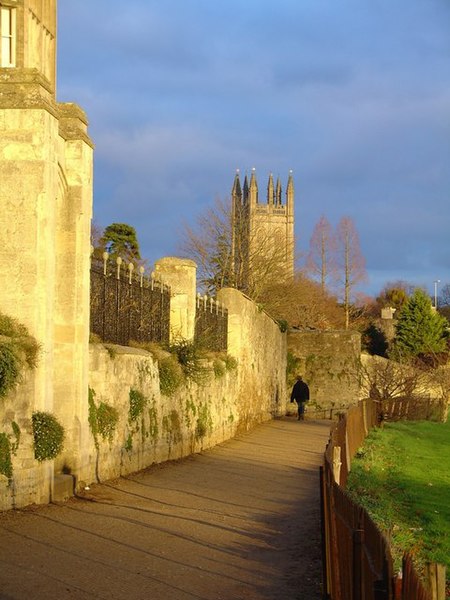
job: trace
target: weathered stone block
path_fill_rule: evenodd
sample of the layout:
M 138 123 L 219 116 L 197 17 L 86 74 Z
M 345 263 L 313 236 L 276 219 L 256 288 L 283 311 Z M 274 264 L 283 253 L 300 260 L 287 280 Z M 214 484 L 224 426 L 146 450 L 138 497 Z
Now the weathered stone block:
M 75 480 L 72 475 L 64 474 L 59 474 L 54 477 L 52 497 L 52 501 L 57 502 L 64 502 L 74 495 L 74 488 Z

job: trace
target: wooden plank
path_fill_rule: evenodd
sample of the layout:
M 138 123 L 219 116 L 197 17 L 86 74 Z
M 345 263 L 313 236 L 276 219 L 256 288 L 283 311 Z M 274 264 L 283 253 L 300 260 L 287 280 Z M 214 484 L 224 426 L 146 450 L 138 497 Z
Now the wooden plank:
M 426 567 L 426 572 L 428 583 L 429 589 L 431 593 L 432 600 L 445 600 L 446 596 L 446 566 L 436 563 L 428 563 Z

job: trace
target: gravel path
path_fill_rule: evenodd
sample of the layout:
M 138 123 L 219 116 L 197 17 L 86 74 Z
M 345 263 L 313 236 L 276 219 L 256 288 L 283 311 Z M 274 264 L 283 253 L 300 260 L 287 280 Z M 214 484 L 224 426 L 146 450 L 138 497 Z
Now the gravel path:
M 215 448 L 182 460 L 152 467 L 141 473 L 91 488 L 84 497 L 75 498 L 64 504 L 36 507 L 0 514 L 0 599 L 70 599 L 230 600 L 320 600 L 320 576 L 319 484 L 318 469 L 328 437 L 329 422 L 298 422 L 290 417 L 270 422 Z

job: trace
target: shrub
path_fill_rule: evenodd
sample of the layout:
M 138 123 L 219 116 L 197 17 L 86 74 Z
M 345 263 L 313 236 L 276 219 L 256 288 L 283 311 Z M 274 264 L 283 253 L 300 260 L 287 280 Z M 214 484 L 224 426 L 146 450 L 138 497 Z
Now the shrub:
M 169 349 L 170 352 L 176 356 L 185 376 L 199 384 L 203 382 L 208 375 L 208 370 L 202 365 L 201 360 L 202 358 L 199 354 L 199 347 L 193 343 L 186 340 L 182 340 L 172 345 Z
M 234 356 L 226 355 L 224 360 L 225 364 L 225 367 L 227 371 L 235 370 L 237 368 L 238 364 L 237 360 Z
M 226 372 L 226 368 L 225 363 L 221 360 L 216 358 L 213 362 L 213 366 L 214 374 L 216 378 L 220 378 L 224 376 Z
M 280 332 L 284 333 L 285 332 L 288 330 L 288 321 L 284 319 L 278 319 L 277 321 L 278 327 L 279 325 Z
M 63 426 L 58 421 L 55 416 L 49 412 L 33 412 L 32 419 L 35 458 L 40 462 L 53 459 L 60 454 L 63 448 L 63 444 L 65 435 Z
M 21 374 L 20 364 L 20 360 L 12 345 L 3 342 L 0 346 L 0 397 L 6 396 L 9 391 L 13 389 L 18 382 Z
M 0 397 L 6 396 L 19 382 L 25 368 L 36 368 L 39 346 L 35 339 L 29 335 L 27 328 L 12 318 L 0 313 Z
M 169 351 L 177 357 L 178 361 L 187 377 L 191 376 L 197 370 L 198 356 L 198 352 L 196 346 L 192 343 L 185 340 L 182 340 L 170 346 Z
M 158 362 L 160 386 L 160 390 L 163 395 L 172 396 L 182 383 L 184 378 L 182 369 L 174 356 L 169 356 L 164 358 Z
M 13 472 L 11 456 L 11 446 L 8 434 L 0 433 L 0 474 L 4 475 L 9 480 L 12 478 Z

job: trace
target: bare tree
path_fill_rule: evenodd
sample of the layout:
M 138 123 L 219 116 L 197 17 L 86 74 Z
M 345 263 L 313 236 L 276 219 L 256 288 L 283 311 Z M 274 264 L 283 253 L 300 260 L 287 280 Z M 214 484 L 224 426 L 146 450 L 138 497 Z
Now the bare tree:
M 245 293 L 276 319 L 284 321 L 291 326 L 302 328 L 326 329 L 341 328 L 345 322 L 345 316 L 335 297 L 331 295 L 318 283 L 309 279 L 303 274 L 298 274 L 293 278 L 286 270 L 286 246 L 282 231 L 278 232 L 263 222 L 250 226 L 248 208 L 244 205 L 233 206 L 229 201 L 216 200 L 215 204 L 199 216 L 194 227 L 185 225 L 182 237 L 181 253 L 197 263 L 199 284 L 207 293 L 214 294 L 224 286 L 236 287 Z
M 249 227 L 248 218 L 244 206 L 238 216 L 235 212 L 237 208 L 232 209 L 231 202 L 216 200 L 215 204 L 199 216 L 194 227 L 186 225 L 182 234 L 181 253 L 195 261 L 198 267 L 198 277 L 201 287 L 208 293 L 214 294 L 223 287 L 235 287 L 241 290 L 257 302 L 266 286 L 285 280 L 285 256 L 283 244 L 277 243 L 276 234 L 262 227 L 256 229 Z
M 448 284 L 443 285 L 440 294 L 439 301 L 439 305 L 442 306 L 450 306 L 450 284 L 446 283 Z
M 284 321 L 291 327 L 323 330 L 338 329 L 342 328 L 345 322 L 344 312 L 337 302 L 336 298 L 328 293 L 323 291 L 319 283 L 313 281 L 298 273 L 293 280 L 282 283 L 276 283 L 266 288 L 262 294 L 260 300 L 263 308 L 277 320 Z
M 103 237 L 103 229 L 94 219 L 91 223 L 91 231 L 90 235 L 91 241 L 91 246 L 93 249 L 93 256 L 98 259 L 101 259 L 104 251 L 105 251 L 105 246 L 102 239 Z
M 231 217 L 229 203 L 217 199 L 213 207 L 208 207 L 205 212 L 199 215 L 194 227 L 185 224 L 182 234 L 182 240 L 180 249 L 181 253 L 192 259 L 197 265 L 197 273 L 199 282 L 204 291 L 211 294 L 225 286 L 233 286 L 232 239 Z
M 426 381 L 426 375 L 424 371 L 415 368 L 409 363 L 397 362 L 377 356 L 363 360 L 361 370 L 362 385 L 366 390 L 367 395 L 375 399 L 385 399 L 392 398 L 409 397 L 416 394 L 425 387 Z
M 336 242 L 334 233 L 331 225 L 323 214 L 315 226 L 310 240 L 309 251 L 307 256 L 306 265 L 307 270 L 315 279 L 319 280 L 323 291 L 325 291 L 328 280 L 334 276 L 336 271 L 335 254 Z
M 450 371 L 446 365 L 430 366 L 422 362 L 416 363 L 406 362 L 397 362 L 377 356 L 363 356 L 361 366 L 361 385 L 367 396 L 379 401 L 387 400 L 402 401 L 402 399 L 415 400 L 408 409 L 410 408 L 414 411 L 422 405 L 427 406 L 430 399 L 440 403 L 440 417 L 443 422 L 447 421 L 448 409 L 448 400 L 450 393 Z
M 356 285 L 367 278 L 365 266 L 365 260 L 361 252 L 358 234 L 353 221 L 350 217 L 346 216 L 341 219 L 338 225 L 336 239 L 337 247 L 336 258 L 343 298 L 343 302 L 346 318 L 346 329 L 349 326 L 352 294 Z

